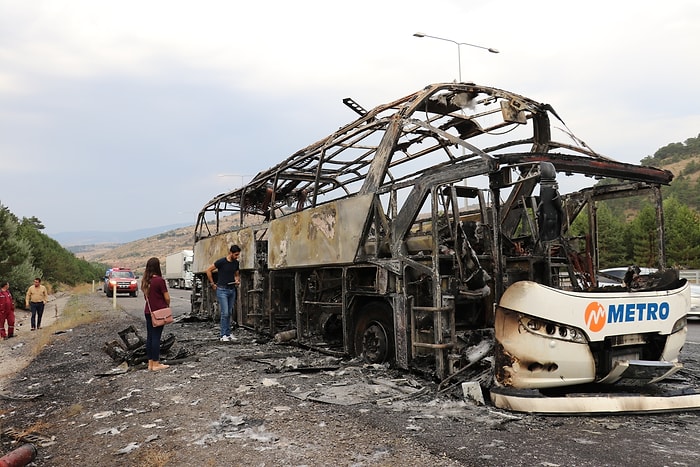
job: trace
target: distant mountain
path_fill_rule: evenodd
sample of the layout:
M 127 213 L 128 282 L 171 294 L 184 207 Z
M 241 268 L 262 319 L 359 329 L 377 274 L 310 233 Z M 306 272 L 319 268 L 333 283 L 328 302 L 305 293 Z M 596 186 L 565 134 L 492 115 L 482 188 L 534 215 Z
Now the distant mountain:
M 185 249 L 192 249 L 194 236 L 194 226 L 187 226 L 168 230 L 170 227 L 162 227 L 155 235 L 148 233 L 138 234 L 143 236 L 135 240 L 124 243 L 108 243 L 110 242 L 79 245 L 74 245 L 66 248 L 71 251 L 78 257 L 91 262 L 98 262 L 110 267 L 127 267 L 139 271 L 143 270 L 148 259 L 153 256 L 159 257 L 164 265 L 166 255 Z
M 88 245 L 111 244 L 122 244 L 149 237 L 165 232 L 185 227 L 192 224 L 183 223 L 157 227 L 128 231 L 95 231 L 65 232 L 48 235 L 67 249 L 75 252 L 81 250 L 71 247 L 78 247 Z
M 148 259 L 153 256 L 158 257 L 163 265 L 167 255 L 186 249 L 191 250 L 194 245 L 194 225 L 175 227 L 167 226 L 159 228 L 124 233 L 135 235 L 139 238 L 123 243 L 111 243 L 107 242 L 90 244 L 76 245 L 66 248 L 74 253 L 78 257 L 91 262 L 98 262 L 110 267 L 128 267 L 141 274 Z M 223 230 L 231 229 L 238 221 L 238 216 L 232 215 L 221 219 L 220 226 Z

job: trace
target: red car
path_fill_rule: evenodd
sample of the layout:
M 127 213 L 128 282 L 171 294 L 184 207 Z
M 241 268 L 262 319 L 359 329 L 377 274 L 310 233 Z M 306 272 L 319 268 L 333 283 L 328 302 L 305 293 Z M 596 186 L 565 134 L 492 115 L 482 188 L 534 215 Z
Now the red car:
M 112 268 L 105 277 L 104 292 L 108 297 L 112 297 L 114 293 L 129 293 L 132 297 L 136 297 L 138 294 L 138 282 L 133 271 L 126 268 Z

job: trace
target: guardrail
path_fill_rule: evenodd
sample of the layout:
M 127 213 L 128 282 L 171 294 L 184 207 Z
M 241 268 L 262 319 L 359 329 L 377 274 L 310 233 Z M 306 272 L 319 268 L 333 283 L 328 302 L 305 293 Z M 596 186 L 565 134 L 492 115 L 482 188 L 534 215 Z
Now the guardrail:
M 679 277 L 687 279 L 689 283 L 696 284 L 700 284 L 700 270 L 696 269 L 691 270 L 679 270 Z M 569 278 L 568 273 L 562 272 L 559 276 L 560 283 L 562 287 L 570 286 L 570 282 Z
M 680 278 L 685 278 L 691 283 L 696 284 L 700 284 L 700 270 L 683 270 L 679 271 Z

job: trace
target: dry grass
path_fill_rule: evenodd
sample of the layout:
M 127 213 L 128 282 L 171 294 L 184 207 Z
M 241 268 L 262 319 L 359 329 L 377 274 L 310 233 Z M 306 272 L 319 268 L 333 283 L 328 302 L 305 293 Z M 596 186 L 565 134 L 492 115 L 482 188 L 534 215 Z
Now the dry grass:
M 32 344 L 32 357 L 38 355 L 45 346 L 52 342 L 57 332 L 68 330 L 83 324 L 87 324 L 95 321 L 99 318 L 99 314 L 94 313 L 78 300 L 76 296 L 89 294 L 92 290 L 91 284 L 83 284 L 72 288 L 69 292 L 71 295 L 59 318 L 50 325 L 37 330 L 39 334 Z M 54 312 L 55 305 L 48 304 L 45 308 L 44 314 Z
M 79 415 L 83 412 L 83 408 L 82 404 L 77 403 L 72 405 L 66 409 L 65 413 L 67 418 L 72 418 Z
M 151 447 L 139 454 L 138 465 L 142 467 L 162 467 L 166 466 L 172 457 L 171 453 L 165 451 L 158 447 Z
M 19 437 L 24 437 L 33 434 L 41 434 L 42 430 L 46 432 L 50 428 L 49 424 L 43 421 L 40 421 L 35 423 L 29 427 L 23 430 L 19 435 Z

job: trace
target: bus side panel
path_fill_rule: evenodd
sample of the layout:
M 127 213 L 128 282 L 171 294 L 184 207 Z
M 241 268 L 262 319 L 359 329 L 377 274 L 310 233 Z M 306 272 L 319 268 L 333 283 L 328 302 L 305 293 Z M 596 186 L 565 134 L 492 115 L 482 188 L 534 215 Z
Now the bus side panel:
M 373 194 L 339 200 L 291 214 L 270 222 L 269 245 L 269 260 L 268 265 L 270 269 L 280 269 L 335 264 L 349 264 L 354 262 L 372 204 Z
M 194 258 L 192 269 L 195 274 L 200 274 L 205 272 L 207 268 L 217 260 L 227 255 L 230 246 L 235 244 L 240 246 L 242 250 L 239 260 L 241 269 L 253 269 L 255 260 L 255 241 L 252 228 L 248 227 L 242 229 L 224 233 L 210 237 L 203 238 L 196 242 L 194 246 Z

